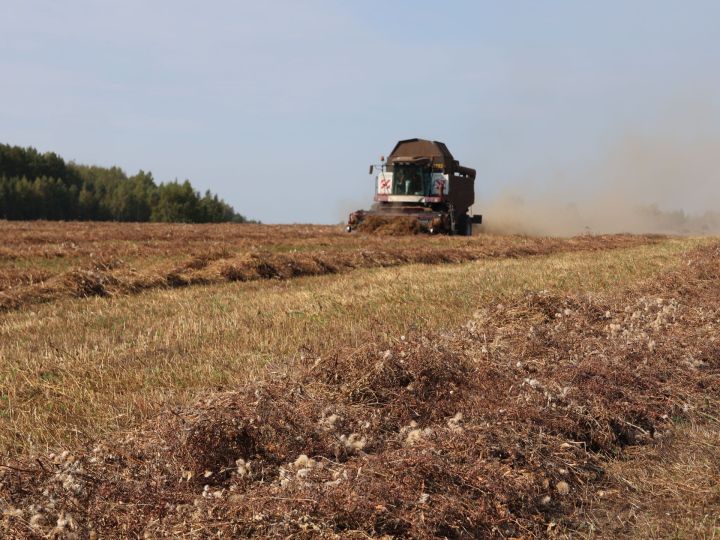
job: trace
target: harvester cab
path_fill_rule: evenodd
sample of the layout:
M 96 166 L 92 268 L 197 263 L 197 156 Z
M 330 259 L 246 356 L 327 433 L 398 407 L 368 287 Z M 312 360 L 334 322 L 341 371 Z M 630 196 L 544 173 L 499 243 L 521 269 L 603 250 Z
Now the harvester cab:
M 432 234 L 436 233 L 472 235 L 472 223 L 481 223 L 482 217 L 478 215 L 472 216 L 468 213 L 474 202 L 474 190 L 475 170 L 461 166 L 443 143 L 415 138 L 398 142 L 386 161 L 381 157 L 381 164 L 370 166 L 370 174 L 376 173 L 374 203 L 369 211 L 359 210 L 349 216 L 347 229 L 350 233 L 372 215 L 383 218 L 410 217 L 418 220 L 421 229 Z

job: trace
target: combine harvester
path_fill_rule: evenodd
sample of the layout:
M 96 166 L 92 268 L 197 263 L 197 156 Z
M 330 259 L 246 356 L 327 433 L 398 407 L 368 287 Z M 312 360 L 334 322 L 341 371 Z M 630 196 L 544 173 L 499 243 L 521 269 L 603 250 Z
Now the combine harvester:
M 472 223 L 482 223 L 482 216 L 467 213 L 474 202 L 474 184 L 476 170 L 461 166 L 442 142 L 414 138 L 398 142 L 386 161 L 381 156 L 381 165 L 370 165 L 370 175 L 377 171 L 374 203 L 369 211 L 359 210 L 350 214 L 347 226 L 348 233 L 354 230 L 370 217 L 383 219 L 404 218 L 410 217 L 418 220 L 421 229 L 431 234 L 472 235 Z

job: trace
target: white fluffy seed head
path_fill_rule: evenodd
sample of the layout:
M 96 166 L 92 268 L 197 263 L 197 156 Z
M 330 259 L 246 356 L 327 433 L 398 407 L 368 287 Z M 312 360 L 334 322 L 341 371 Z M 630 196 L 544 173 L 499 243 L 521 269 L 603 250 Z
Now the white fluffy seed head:
M 349 436 L 343 435 L 339 438 L 344 445 L 346 450 L 350 453 L 360 451 L 366 446 L 367 442 L 367 438 L 356 433 L 351 433 Z
M 422 429 L 414 429 L 409 431 L 405 440 L 405 445 L 411 446 L 419 442 L 422 438 Z
M 448 420 L 447 425 L 450 430 L 456 433 L 460 433 L 463 432 L 463 427 L 460 425 L 463 419 L 463 414 L 459 411 L 455 416 Z
M 250 461 L 246 461 L 241 458 L 235 461 L 237 469 L 236 468 L 237 475 L 241 478 L 243 478 L 250 475 L 251 470 L 250 468 L 251 466 Z
M 337 414 L 330 414 L 330 415 L 321 419 L 319 423 L 321 428 L 325 431 L 333 431 L 335 428 L 337 423 L 340 418 Z
M 306 468 L 311 469 L 316 465 L 316 461 L 310 458 L 306 454 L 302 454 L 294 461 L 293 466 L 297 469 Z
M 429 437 L 432 433 L 432 429 L 428 428 L 423 429 L 417 428 L 409 431 L 406 437 L 405 442 L 405 446 L 411 446 L 418 443 L 425 438 Z
M 47 519 L 44 515 L 40 513 L 36 513 L 29 519 L 29 524 L 31 528 L 36 529 L 42 528 L 48 525 Z

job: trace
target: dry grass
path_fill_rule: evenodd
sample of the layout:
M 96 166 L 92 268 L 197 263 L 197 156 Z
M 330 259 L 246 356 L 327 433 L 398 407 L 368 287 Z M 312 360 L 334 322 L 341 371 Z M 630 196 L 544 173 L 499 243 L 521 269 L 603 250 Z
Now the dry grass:
M 720 425 L 718 420 L 699 414 L 696 422 L 685 422 L 677 419 L 673 430 L 667 433 L 665 438 L 657 437 L 657 444 L 650 447 L 637 447 L 626 450 L 622 460 L 608 461 L 607 474 L 614 484 L 607 489 L 599 490 L 586 502 L 587 518 L 593 531 L 584 536 L 588 538 L 674 538 L 678 539 L 693 538 L 710 540 L 720 538 Z
M 647 459 L 675 435 L 678 422 L 685 425 L 716 416 L 720 394 L 716 326 L 720 312 L 718 243 L 689 252 L 677 247 L 663 259 L 655 248 L 637 248 L 624 252 L 647 279 L 616 282 L 611 290 L 597 278 L 624 266 L 616 262 L 623 252 L 604 253 L 592 259 L 585 254 L 563 255 L 546 281 L 536 280 L 542 272 L 525 273 L 534 262 L 550 266 L 555 257 L 524 261 L 511 283 L 532 277 L 534 287 L 488 296 L 466 326 L 439 332 L 422 329 L 326 354 L 307 353 L 294 364 L 273 363 L 263 376 L 228 393 L 206 395 L 191 406 L 168 410 L 138 429 L 73 452 L 12 461 L 1 479 L 6 504 L 4 525 L 10 535 L 97 533 L 102 536 L 199 537 L 219 536 L 292 537 L 532 537 L 577 534 L 608 534 L 651 531 L 635 517 L 626 515 L 624 529 L 614 530 L 585 506 L 601 496 L 609 509 L 626 504 L 618 495 L 629 480 L 615 464 L 628 457 L 651 474 Z M 464 266 L 479 272 L 494 264 L 511 271 L 513 262 L 495 261 Z M 659 478 L 653 486 L 656 496 L 679 491 Z M 718 507 L 709 482 L 703 494 L 712 516 Z M 707 462 L 679 459 L 699 477 Z M 416 277 L 429 267 L 406 268 Z M 564 268 L 566 280 L 558 282 L 557 273 Z
M 449 266 L 408 266 L 284 281 L 261 281 L 152 291 L 142 295 L 105 298 L 69 299 L 23 311 L 6 313 L 0 321 L 0 357 L 5 368 L 0 377 L 0 394 L 6 405 L 0 421 L 0 447 L 11 452 L 96 437 L 99 433 L 128 426 L 155 413 L 162 405 L 182 403 L 199 390 L 228 388 L 243 381 L 271 359 L 291 363 L 302 354 L 325 354 L 413 331 L 430 331 L 463 323 L 479 305 L 532 290 L 598 290 L 652 276 L 694 243 L 671 241 L 658 245 L 595 253 L 570 253 L 532 259 L 505 259 Z
M 360 268 L 388 267 L 419 263 L 457 263 L 489 258 L 537 255 L 560 252 L 611 249 L 659 242 L 663 237 L 625 235 L 587 236 L 565 239 L 513 236 L 483 236 L 471 238 L 426 237 L 421 242 L 411 236 L 380 237 L 373 235 L 344 233 L 339 227 L 307 226 L 271 226 L 227 224 L 212 225 L 33 223 L 5 223 L 0 230 L 0 311 L 16 309 L 69 297 L 120 296 L 160 288 L 174 288 L 192 285 L 267 279 L 287 279 L 302 276 L 342 273 Z M 396 223 L 388 226 L 395 235 L 398 231 Z
M 135 296 L 108 290 L 82 298 L 60 295 L 43 304 L 25 303 L 0 315 L 0 441 L 5 457 L 0 469 L 0 531 L 11 537 L 87 537 L 93 532 L 103 537 L 369 537 L 714 537 L 720 505 L 717 488 L 720 381 L 716 328 L 720 321 L 718 245 L 708 240 L 619 237 L 563 240 L 496 237 L 465 239 L 391 238 L 382 246 L 369 237 L 324 235 L 314 228 L 288 228 L 285 239 L 252 227 L 267 262 L 281 279 L 219 280 L 184 288 L 165 286 Z M 182 277 L 242 263 L 246 253 L 219 238 L 217 258 L 197 256 L 178 245 L 166 251 Z M 283 269 L 307 255 L 365 260 L 372 247 L 372 264 L 314 276 Z M 66 267 L 37 270 L 19 257 L 10 272 L 48 271 L 56 276 L 78 276 Z M 137 260 L 144 273 L 156 270 L 149 251 Z M 159 238 L 128 242 L 158 249 Z M 449 250 L 479 259 L 445 259 Z M 412 264 L 419 261 L 457 264 Z

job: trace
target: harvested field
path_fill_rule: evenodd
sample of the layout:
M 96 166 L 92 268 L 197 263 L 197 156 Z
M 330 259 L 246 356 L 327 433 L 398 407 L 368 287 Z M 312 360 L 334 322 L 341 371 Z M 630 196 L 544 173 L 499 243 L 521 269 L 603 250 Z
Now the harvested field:
M 470 238 L 429 237 L 420 242 L 411 236 L 377 238 L 362 234 L 349 235 L 337 227 L 311 226 L 120 224 L 64 224 L 40 222 L 29 225 L 5 222 L 0 232 L 0 312 L 69 297 L 116 296 L 136 293 L 150 289 L 182 287 L 188 285 L 264 279 L 288 279 L 296 277 L 339 273 L 361 268 L 389 267 L 410 264 L 458 263 L 490 258 L 516 257 L 572 251 L 622 248 L 660 241 L 663 237 L 656 235 L 616 235 L 582 236 L 568 239 L 516 236 L 485 236 Z M 379 218 L 371 230 L 380 236 L 411 231 L 401 222 L 387 223 Z
M 48 532 L 57 521 L 83 533 L 165 536 L 230 535 L 274 537 L 326 535 L 363 536 L 461 537 L 542 535 L 550 527 L 589 532 L 591 525 L 580 504 L 587 494 L 619 488 L 604 463 L 630 447 L 671 445 L 674 423 L 715 417 L 720 397 L 720 367 L 716 329 L 720 309 L 718 244 L 694 253 L 685 269 L 667 274 L 657 283 L 618 294 L 586 297 L 533 293 L 514 303 L 481 309 L 465 327 L 440 335 L 415 336 L 329 358 L 307 358 L 303 368 L 248 385 L 238 391 L 207 397 L 190 407 L 169 411 L 141 430 L 81 452 L 44 456 L 41 461 L 13 462 L 3 476 L 3 492 L 10 493 L 16 514 L 5 519 L 10 532 L 19 535 L 33 532 L 21 517 L 34 512 L 36 531 Z
M 398 237 L 375 249 L 373 264 L 342 267 L 334 273 L 255 275 L 247 280 L 198 282 L 196 288 L 164 286 L 133 296 L 111 290 L 84 298 L 64 295 L 42 305 L 22 304 L 0 315 L 0 356 L 5 367 L 0 393 L 8 407 L 0 418 L 0 442 L 6 455 L 0 467 L 0 530 L 9 537 L 149 537 L 368 538 L 710 537 L 718 532 L 720 457 L 720 341 L 720 244 L 717 240 L 616 236 L 565 240 L 504 237 L 449 239 Z M 331 232 L 322 256 L 364 258 L 356 248 L 376 242 L 370 237 L 338 235 L 336 250 Z M 183 276 L 241 262 L 239 256 L 196 262 L 185 252 Z M 297 254 L 267 248 L 268 260 L 279 269 Z M 442 248 L 459 259 L 435 258 Z

